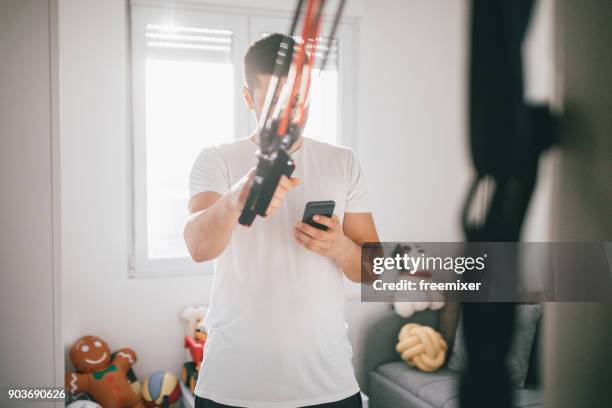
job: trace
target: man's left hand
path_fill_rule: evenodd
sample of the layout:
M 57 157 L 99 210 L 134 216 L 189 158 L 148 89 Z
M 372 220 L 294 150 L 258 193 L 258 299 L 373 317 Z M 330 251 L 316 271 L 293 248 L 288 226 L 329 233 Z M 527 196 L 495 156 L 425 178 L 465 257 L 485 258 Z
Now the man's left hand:
M 350 246 L 355 244 L 349 238 L 344 235 L 341 222 L 336 215 L 329 217 L 318 215 L 314 215 L 313 220 L 318 223 L 327 226 L 327 230 L 320 230 L 302 222 L 298 223 L 294 230 L 297 243 L 307 249 L 337 261 L 347 254 Z

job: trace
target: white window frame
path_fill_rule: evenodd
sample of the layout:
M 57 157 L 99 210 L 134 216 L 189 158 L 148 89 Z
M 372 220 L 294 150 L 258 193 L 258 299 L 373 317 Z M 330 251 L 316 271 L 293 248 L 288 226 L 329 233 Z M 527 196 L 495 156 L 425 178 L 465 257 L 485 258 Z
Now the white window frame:
M 161 0 L 131 0 L 132 125 L 132 194 L 131 245 L 129 259 L 129 276 L 135 278 L 199 275 L 206 275 L 214 273 L 214 261 L 197 264 L 188 258 L 149 259 L 147 252 L 147 223 L 145 97 L 145 79 L 146 41 L 144 34 L 147 24 L 170 24 L 227 28 L 233 31 L 232 55 L 235 77 L 234 98 L 235 120 L 235 139 L 244 138 L 254 127 L 254 119 L 244 105 L 242 93 L 243 77 L 243 55 L 250 43 L 261 37 L 262 30 L 286 32 L 291 16 L 290 10 L 276 11 L 266 8 L 226 6 L 200 1 L 196 3 L 169 2 Z M 356 124 L 354 120 L 356 109 L 356 73 L 357 69 L 356 47 L 358 28 L 357 19 L 348 17 L 342 19 L 336 36 L 339 40 L 339 89 L 338 102 L 341 109 L 338 124 L 339 143 L 356 149 Z M 324 15 L 324 28 L 322 35 L 328 34 L 332 19 Z

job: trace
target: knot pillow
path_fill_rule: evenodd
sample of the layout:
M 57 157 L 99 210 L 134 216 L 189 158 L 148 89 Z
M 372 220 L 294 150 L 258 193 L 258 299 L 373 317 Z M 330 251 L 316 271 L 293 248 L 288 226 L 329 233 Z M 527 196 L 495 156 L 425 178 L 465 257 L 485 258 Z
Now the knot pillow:
M 412 323 L 408 323 L 402 327 L 399 333 L 396 349 L 406 363 L 419 369 L 426 372 L 434 371 L 439 368 L 444 364 L 447 348 L 447 344 L 440 334 L 430 327 Z

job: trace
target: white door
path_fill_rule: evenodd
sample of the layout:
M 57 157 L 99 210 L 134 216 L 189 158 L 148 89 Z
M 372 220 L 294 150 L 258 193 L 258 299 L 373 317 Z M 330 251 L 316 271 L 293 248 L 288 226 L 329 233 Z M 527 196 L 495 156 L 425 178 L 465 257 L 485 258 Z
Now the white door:
M 0 67 L 0 130 L 2 145 L 0 152 L 0 268 L 0 311 L 2 326 L 2 336 L 0 342 L 0 388 L 3 394 L 0 399 L 2 406 L 32 406 L 33 402 L 6 402 L 7 387 L 37 387 L 63 383 L 63 363 L 61 343 L 59 299 L 59 281 L 57 263 L 58 246 L 54 244 L 54 201 L 53 167 L 56 132 L 51 131 L 56 124 L 54 119 L 52 79 L 57 71 L 52 47 L 56 42 L 54 21 L 57 3 L 53 1 L 31 0 L 3 0 L 0 4 L 0 52 L 2 56 Z M 35 406 L 53 406 L 53 402 L 44 402 Z

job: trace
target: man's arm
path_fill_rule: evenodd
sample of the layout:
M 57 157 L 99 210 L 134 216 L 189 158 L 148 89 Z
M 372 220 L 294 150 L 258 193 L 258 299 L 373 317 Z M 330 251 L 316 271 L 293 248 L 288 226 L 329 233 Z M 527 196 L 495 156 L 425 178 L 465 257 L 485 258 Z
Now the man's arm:
M 314 217 L 315 222 L 328 226 L 327 231 L 317 229 L 301 222 L 296 225 L 295 236 L 299 244 L 310 250 L 333 259 L 350 281 L 357 282 L 362 282 L 361 269 L 361 245 L 366 242 L 380 242 L 371 213 L 345 213 L 344 222 L 341 224 L 337 216 L 327 217 L 319 215 Z
M 371 213 L 345 213 L 343 225 L 343 232 L 352 242 L 359 251 L 344 262 L 351 263 L 345 267 L 337 261 L 349 279 L 355 282 L 361 282 L 363 278 L 361 272 L 361 247 L 363 243 L 370 242 L 374 242 L 378 243 L 380 239 L 378 235 L 374 221 Z M 358 280 L 351 279 L 345 271 L 349 269 L 357 276 Z
M 213 259 L 223 252 L 229 241 L 240 214 L 239 210 L 232 206 L 230 193 L 223 196 L 215 192 L 203 192 L 194 196 L 189 203 L 189 211 L 190 215 L 184 227 L 184 238 L 193 261 L 201 262 Z
M 189 203 L 189 211 L 190 215 L 184 227 L 184 238 L 193 261 L 200 262 L 215 259 L 224 251 L 231 237 L 233 230 L 236 226 L 251 185 L 255 169 L 252 170 L 238 182 L 224 195 L 214 192 L 204 192 L 194 195 Z M 275 212 L 282 202 L 288 191 L 299 184 L 298 179 L 283 176 L 280 181 L 266 213 L 270 215 Z

